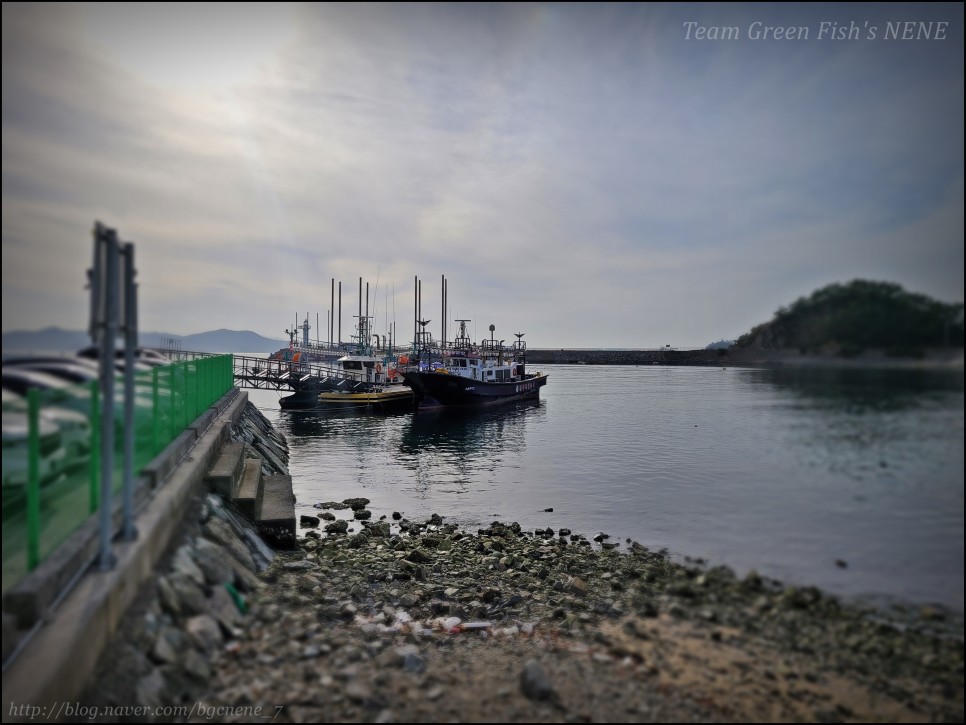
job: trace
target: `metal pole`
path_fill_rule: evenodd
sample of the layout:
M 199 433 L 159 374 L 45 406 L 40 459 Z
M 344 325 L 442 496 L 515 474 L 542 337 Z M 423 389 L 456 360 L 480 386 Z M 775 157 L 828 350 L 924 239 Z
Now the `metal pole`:
M 338 325 L 338 343 L 341 347 L 341 331 L 342 309 L 342 284 L 339 280 L 339 302 Z
M 125 362 L 124 385 L 124 444 L 123 479 L 123 523 L 122 536 L 124 541 L 134 541 L 137 537 L 137 530 L 134 523 L 134 435 L 135 431 L 134 418 L 134 371 L 135 349 L 137 345 L 137 286 L 134 281 L 136 273 L 134 265 L 134 246 L 130 243 L 124 243 L 122 253 L 124 257 L 124 320 Z
M 90 390 L 90 436 L 89 495 L 89 513 L 92 514 L 96 511 L 99 504 L 100 434 L 100 400 L 99 381 L 91 381 L 88 386 Z
M 40 448 L 39 414 L 40 402 L 40 391 L 34 387 L 27 390 L 28 412 L 28 466 L 26 486 L 27 540 L 27 570 L 32 571 L 40 563 L 40 474 L 39 470 Z
M 165 441 L 165 445 L 174 439 L 176 409 L 175 400 L 176 396 L 175 387 L 175 367 L 178 363 L 172 362 L 167 366 L 168 376 L 169 400 L 169 414 L 168 418 L 169 424 Z M 181 404 L 187 404 L 183 400 Z
M 160 406 L 159 383 L 159 368 L 156 366 L 152 368 L 152 433 L 153 439 L 152 454 L 156 455 L 161 451 L 160 438 Z
M 334 321 L 335 301 L 335 282 L 334 278 L 331 278 L 331 291 L 330 304 L 329 325 L 328 332 L 329 346 L 331 347 L 333 340 Z
M 106 247 L 103 332 L 100 354 L 100 369 L 102 398 L 101 437 L 101 479 L 99 549 L 99 570 L 104 571 L 112 569 L 117 559 L 111 550 L 112 528 L 112 508 L 114 449 L 114 371 L 118 310 L 118 243 L 116 233 L 113 229 L 104 229 L 99 239 Z

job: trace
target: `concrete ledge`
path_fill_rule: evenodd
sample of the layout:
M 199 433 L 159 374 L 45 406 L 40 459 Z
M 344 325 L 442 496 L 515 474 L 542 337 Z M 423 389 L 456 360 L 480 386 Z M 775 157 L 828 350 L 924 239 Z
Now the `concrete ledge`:
M 199 415 L 197 419 L 191 424 L 187 426 L 186 430 L 192 430 L 196 432 L 196 436 L 199 436 L 206 431 L 219 413 L 215 407 L 209 407 Z
M 238 407 L 233 405 L 241 391 L 232 387 L 226 394 L 204 412 L 200 417 L 178 436 L 150 463 L 142 469 L 141 475 L 147 478 L 152 489 L 158 487 L 184 457 L 188 451 L 213 422 L 228 411 L 231 424 L 237 424 L 244 406 Z M 227 440 L 227 426 L 222 431 L 222 441 Z
M 213 424 L 200 438 L 190 453 L 171 473 L 164 486 L 157 490 L 150 504 L 137 520 L 139 536 L 135 542 L 115 542 L 114 550 L 119 563 L 109 572 L 89 571 L 3 676 L 2 693 L 6 721 L 16 705 L 25 704 L 44 708 L 44 720 L 63 720 L 58 708 L 80 696 L 88 685 L 98 660 L 141 587 L 154 573 L 157 564 L 178 529 L 192 498 L 202 490 L 207 469 L 222 445 L 229 424 L 237 422 L 247 402 L 247 393 L 237 393 L 220 409 Z
M 187 429 L 180 434 L 152 461 L 142 469 L 141 475 L 147 478 L 151 488 L 157 488 L 185 456 L 197 440 L 197 432 L 192 429 Z
M 261 497 L 262 485 L 262 462 L 260 458 L 246 458 L 244 465 L 244 471 L 238 487 L 237 494 L 232 497 L 232 502 L 245 516 L 254 521 Z
M 227 499 L 232 499 L 243 473 L 246 459 L 245 454 L 246 444 L 242 442 L 231 442 L 222 446 L 221 451 L 213 464 L 209 469 L 206 478 L 208 484 L 211 490 Z
M 256 514 L 256 524 L 259 534 L 271 545 L 277 548 L 288 549 L 294 548 L 296 544 L 295 498 L 293 493 L 291 476 L 283 474 L 276 474 L 263 479 L 263 497 Z

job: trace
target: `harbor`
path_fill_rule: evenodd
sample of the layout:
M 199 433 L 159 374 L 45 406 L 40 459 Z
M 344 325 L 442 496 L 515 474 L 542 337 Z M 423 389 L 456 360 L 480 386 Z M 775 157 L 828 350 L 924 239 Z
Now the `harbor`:
M 823 6 L 688 4 L 5 3 L 3 7 L 3 722 L 963 722 L 966 633 L 963 168 L 963 5 Z

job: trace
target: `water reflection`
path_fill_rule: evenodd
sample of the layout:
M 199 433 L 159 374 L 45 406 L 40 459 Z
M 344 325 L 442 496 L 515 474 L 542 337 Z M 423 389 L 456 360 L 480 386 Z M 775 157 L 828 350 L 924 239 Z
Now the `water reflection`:
M 855 368 L 780 368 L 747 371 L 747 382 L 770 389 L 775 423 L 772 433 L 800 471 L 815 474 L 805 478 L 809 485 L 836 482 L 840 485 L 849 480 L 863 485 L 847 488 L 858 502 L 898 487 L 917 489 L 950 479 L 950 471 L 958 468 L 961 481 L 962 457 L 950 456 L 948 437 L 957 430 L 962 431 L 963 370 Z
M 765 383 L 778 388 L 780 392 L 792 394 L 809 407 L 858 414 L 902 411 L 947 402 L 950 394 L 964 394 L 964 370 L 866 368 L 788 367 L 747 370 L 748 380 L 753 383 Z
M 275 426 L 288 438 L 293 468 L 313 476 L 324 467 L 327 484 L 351 480 L 358 486 L 397 486 L 422 499 L 448 494 L 475 494 L 493 490 L 497 487 L 521 482 L 524 465 L 528 424 L 545 414 L 540 400 L 532 400 L 478 410 L 362 415 L 323 411 L 278 411 Z
M 565 527 L 591 535 L 599 530 L 654 546 L 801 584 L 815 584 L 840 594 L 880 593 L 963 608 L 963 371 L 855 369 L 710 369 L 655 366 L 600 368 L 577 366 L 553 368 L 557 382 L 540 402 L 464 413 L 340 416 L 265 410 L 292 446 L 291 466 L 299 504 L 308 513 L 313 502 L 363 495 L 372 499 L 374 516 L 399 510 L 410 519 L 436 513 L 469 526 L 498 519 L 519 521 L 524 528 Z M 835 565 L 837 558 L 849 562 L 846 570 Z
M 368 431 L 383 428 L 387 420 L 400 419 L 411 415 L 411 413 L 399 412 L 379 415 L 362 413 L 356 411 L 326 410 L 300 411 L 296 410 L 280 411 L 277 425 L 286 435 L 296 438 L 328 438 L 364 434 Z
M 398 441 L 399 464 L 413 473 L 419 485 L 429 485 L 435 482 L 449 482 L 466 485 L 482 474 L 487 474 L 489 478 L 513 461 L 519 466 L 526 447 L 526 429 L 529 422 L 542 415 L 543 411 L 539 399 L 493 408 L 469 411 L 457 411 L 421 412 L 412 416 L 403 424 Z

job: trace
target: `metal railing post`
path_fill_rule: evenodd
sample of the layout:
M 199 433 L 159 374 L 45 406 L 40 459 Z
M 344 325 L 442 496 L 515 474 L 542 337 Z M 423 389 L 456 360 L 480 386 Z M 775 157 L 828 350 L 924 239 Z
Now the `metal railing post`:
M 182 372 L 182 381 L 186 403 L 183 414 L 183 419 L 178 430 L 179 434 L 187 428 L 189 422 L 192 418 L 194 403 L 192 398 L 190 388 L 189 371 L 190 362 L 187 360 L 182 363 L 183 367 Z
M 132 541 L 137 538 L 137 530 L 134 521 L 134 451 L 135 447 L 134 394 L 134 370 L 135 348 L 137 344 L 137 305 L 134 262 L 134 245 L 126 242 L 120 252 L 124 257 L 123 283 L 124 299 L 124 309 L 123 313 L 124 325 L 125 361 L 124 382 L 124 423 L 123 446 L 123 487 L 122 492 L 123 514 L 122 537 L 124 541 Z
M 174 369 L 177 363 L 171 362 L 167 368 L 169 385 L 169 406 L 168 427 L 165 446 L 174 438 L 174 423 L 176 410 L 175 401 L 176 394 L 175 385 Z
M 26 488 L 27 528 L 27 570 L 32 571 L 40 562 L 40 445 L 39 414 L 39 390 L 31 387 L 28 391 L 28 460 Z
M 90 416 L 90 476 L 89 499 L 89 512 L 92 513 L 97 510 L 99 504 L 100 446 L 100 416 L 99 387 L 97 381 L 93 381 L 89 384 L 91 405 Z
M 117 332 L 118 308 L 118 259 L 119 253 L 116 233 L 112 230 L 104 230 L 102 238 L 106 244 L 106 271 L 104 296 L 105 304 L 100 356 L 100 367 L 101 385 L 103 393 L 101 427 L 101 477 L 99 559 L 99 570 L 104 571 L 112 569 L 116 560 L 111 549 L 112 529 L 112 508 L 114 467 L 114 407 L 115 347 Z
M 159 384 L 159 368 L 156 366 L 151 369 L 152 381 L 152 454 L 156 455 L 161 451 L 160 440 L 160 407 Z

